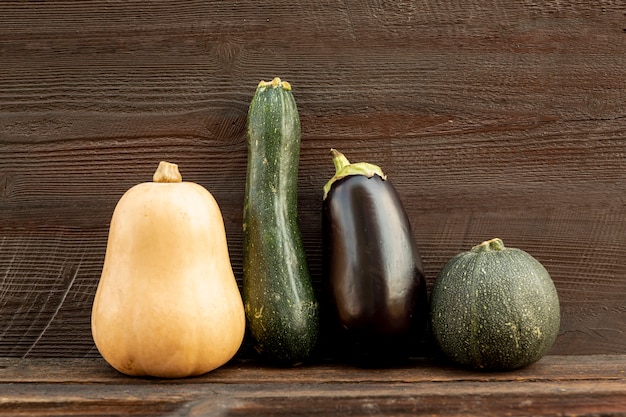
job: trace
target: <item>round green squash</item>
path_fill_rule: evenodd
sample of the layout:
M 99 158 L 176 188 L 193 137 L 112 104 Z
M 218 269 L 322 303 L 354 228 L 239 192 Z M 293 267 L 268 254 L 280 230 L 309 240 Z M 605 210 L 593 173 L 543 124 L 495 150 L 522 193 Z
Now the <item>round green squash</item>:
M 530 365 L 545 355 L 555 341 L 560 325 L 560 310 L 558 296 L 552 279 L 541 263 L 523 250 L 505 247 L 501 239 L 496 238 L 482 243 L 452 258 L 444 267 L 436 279 L 431 295 L 430 312 L 431 326 L 434 338 L 445 355 L 458 364 L 476 369 L 495 370 L 510 370 Z

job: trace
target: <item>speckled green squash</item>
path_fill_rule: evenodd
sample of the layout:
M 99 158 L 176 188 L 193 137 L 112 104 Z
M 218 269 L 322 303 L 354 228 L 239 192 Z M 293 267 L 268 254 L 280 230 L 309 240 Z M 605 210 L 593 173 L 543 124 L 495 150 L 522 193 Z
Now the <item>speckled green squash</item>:
M 560 325 L 560 312 L 558 296 L 552 279 L 541 263 L 523 250 L 505 247 L 502 240 L 496 238 L 476 246 L 471 251 L 460 253 L 449 261 L 437 277 L 431 295 L 431 326 L 434 337 L 443 352 L 453 361 L 467 367 L 490 370 L 510 370 L 526 366 L 535 362 L 545 355 L 555 341 Z
M 301 134 L 298 110 L 289 84 L 276 77 L 272 82 L 260 82 L 249 107 L 247 131 L 248 145 L 248 160 L 243 222 L 243 297 L 249 330 L 257 350 L 265 360 L 277 365 L 294 365 L 307 360 L 314 351 L 318 336 L 319 318 L 318 307 L 311 281 L 297 216 L 297 182 Z

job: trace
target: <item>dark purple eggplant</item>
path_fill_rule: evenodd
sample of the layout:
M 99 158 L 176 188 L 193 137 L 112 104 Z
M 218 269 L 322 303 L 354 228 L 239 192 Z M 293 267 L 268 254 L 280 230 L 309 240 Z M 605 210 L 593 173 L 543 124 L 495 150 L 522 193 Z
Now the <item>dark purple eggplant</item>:
M 412 352 L 416 341 L 423 340 L 428 312 L 425 281 L 421 259 L 409 220 L 396 190 L 378 166 L 366 163 L 350 164 L 344 155 L 333 149 L 332 154 L 337 174 L 324 186 L 323 217 L 323 268 L 327 315 L 336 327 L 336 342 L 341 345 L 339 351 L 363 365 L 379 366 L 393 363 L 406 359 Z

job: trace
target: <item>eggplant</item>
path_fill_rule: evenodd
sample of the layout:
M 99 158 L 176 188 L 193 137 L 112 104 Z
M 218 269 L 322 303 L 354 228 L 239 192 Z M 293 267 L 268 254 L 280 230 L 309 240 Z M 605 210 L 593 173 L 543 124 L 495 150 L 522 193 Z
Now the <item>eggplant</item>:
M 323 286 L 326 298 L 327 318 L 335 328 L 333 339 L 342 354 L 364 365 L 378 366 L 392 364 L 407 359 L 419 340 L 423 340 L 428 314 L 426 287 L 422 262 L 409 220 L 396 189 L 378 166 L 364 162 L 351 164 L 343 154 L 331 149 L 336 173 L 324 187 L 323 214 Z

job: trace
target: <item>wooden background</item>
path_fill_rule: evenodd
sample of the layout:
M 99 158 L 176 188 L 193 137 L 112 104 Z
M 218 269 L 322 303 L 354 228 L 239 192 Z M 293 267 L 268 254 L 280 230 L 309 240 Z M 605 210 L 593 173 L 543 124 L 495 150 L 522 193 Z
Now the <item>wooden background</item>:
M 0 1 L 0 357 L 97 357 L 89 326 L 91 305 L 101 270 L 111 214 L 118 199 L 130 186 L 149 180 L 160 159 L 178 163 L 184 178 L 209 188 L 222 207 L 235 276 L 241 281 L 241 222 L 246 163 L 245 124 L 248 104 L 259 80 L 279 76 L 292 84 L 300 112 L 303 132 L 299 182 L 301 224 L 315 284 L 321 282 L 321 187 L 334 172 L 328 149 L 335 146 L 354 161 L 364 160 L 381 165 L 402 196 L 421 250 L 429 287 L 447 259 L 487 238 L 501 237 L 507 245 L 522 248 L 544 263 L 555 281 L 562 305 L 562 327 L 551 354 L 626 354 L 626 4 L 622 1 L 369 1 L 259 2 L 96 0 L 90 1 Z

